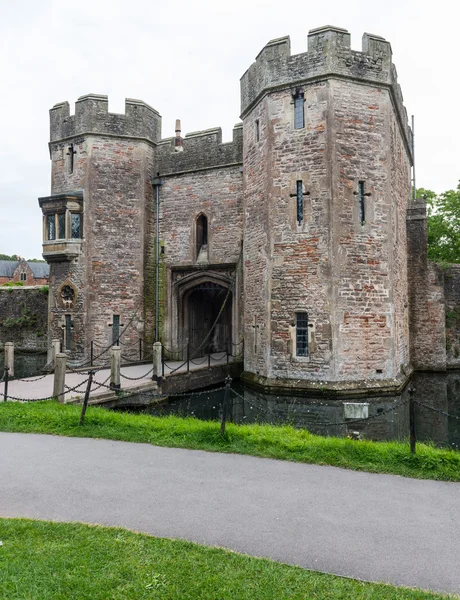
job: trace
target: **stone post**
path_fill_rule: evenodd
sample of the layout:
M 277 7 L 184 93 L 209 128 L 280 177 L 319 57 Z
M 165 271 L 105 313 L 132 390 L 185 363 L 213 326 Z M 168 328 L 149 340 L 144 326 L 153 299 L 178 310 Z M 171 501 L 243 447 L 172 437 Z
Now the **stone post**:
M 51 358 L 53 363 L 54 368 L 56 365 L 56 357 L 61 351 L 61 343 L 60 339 L 56 338 L 53 338 L 52 341 L 52 348 L 51 350 L 52 354 Z
M 111 370 L 110 387 L 113 389 L 120 389 L 120 377 L 121 355 L 121 350 L 120 346 L 114 346 L 111 350 Z
M 4 346 L 4 366 L 9 368 L 9 378 L 14 376 L 14 342 L 6 342 Z
M 155 342 L 153 345 L 153 365 L 152 380 L 160 380 L 162 376 L 162 346 L 161 342 Z
M 55 358 L 54 380 L 53 389 L 53 397 L 57 399 L 60 403 L 65 403 L 65 385 L 66 363 L 67 355 L 63 353 L 56 353 Z

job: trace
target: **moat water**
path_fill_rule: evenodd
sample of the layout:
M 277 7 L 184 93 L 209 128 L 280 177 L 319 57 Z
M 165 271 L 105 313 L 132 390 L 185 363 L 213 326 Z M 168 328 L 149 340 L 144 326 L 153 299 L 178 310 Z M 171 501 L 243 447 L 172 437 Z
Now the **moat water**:
M 27 378 L 42 374 L 42 370 L 46 363 L 47 356 L 46 353 L 15 352 L 15 378 Z M 0 380 L 3 376 L 4 368 L 4 353 L 0 351 Z
M 292 396 L 282 396 L 263 394 L 243 386 L 237 381 L 233 381 L 231 387 L 238 395 L 231 393 L 227 414 L 227 420 L 236 423 L 257 423 L 288 424 L 320 435 L 349 436 L 373 440 L 406 440 L 409 436 L 409 420 L 408 385 L 401 395 L 351 399 L 308 398 Z M 413 376 L 411 384 L 415 389 L 414 398 L 426 406 L 415 405 L 415 417 L 417 440 L 431 442 L 438 446 L 460 449 L 460 371 L 450 371 L 446 373 L 418 373 Z M 224 393 L 222 389 L 215 390 L 211 389 L 170 399 L 167 403 L 148 407 L 145 411 L 153 415 L 170 415 L 191 416 L 205 420 L 217 420 L 221 418 Z M 362 421 L 345 418 L 344 402 L 368 403 L 368 420 Z M 440 412 L 435 412 L 425 407 L 430 407 Z M 450 417 L 441 413 L 449 413 Z

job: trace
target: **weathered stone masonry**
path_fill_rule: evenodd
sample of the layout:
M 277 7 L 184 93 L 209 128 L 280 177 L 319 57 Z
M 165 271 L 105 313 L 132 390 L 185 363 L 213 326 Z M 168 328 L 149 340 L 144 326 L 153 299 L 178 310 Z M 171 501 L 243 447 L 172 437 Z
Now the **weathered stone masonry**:
M 348 382 L 366 386 L 368 381 L 389 381 L 404 377 L 409 365 L 407 262 L 405 214 L 410 195 L 410 150 L 406 115 L 391 58 L 391 46 L 380 37 L 364 34 L 362 53 L 350 50 L 350 35 L 344 30 L 327 27 L 309 32 L 308 53 L 291 57 L 288 37 L 272 41 L 264 48 L 242 79 L 242 105 L 244 129 L 245 205 L 245 340 L 260 336 L 256 354 L 246 354 L 246 369 L 276 388 L 277 380 L 296 379 L 322 383 Z M 309 313 L 309 352 L 307 357 L 294 356 L 293 323 L 297 311 Z M 309 195 L 304 198 L 304 217 L 300 226 L 296 221 L 295 185 L 300 179 Z M 300 93 L 304 100 L 305 128 L 293 128 L 293 98 Z M 366 220 L 360 223 L 357 195 L 359 181 L 366 185 Z M 254 120 L 261 124 L 261 141 L 254 141 Z M 254 317 L 261 326 L 254 328 Z
M 161 118 L 157 111 L 140 101 L 127 99 L 125 115 L 109 114 L 106 96 L 88 95 L 79 99 L 72 117 L 66 102 L 51 109 L 52 196 L 40 200 L 44 213 L 44 255 L 50 263 L 50 338 L 63 335 L 63 323 L 69 313 L 73 322 L 71 356 L 84 359 L 92 339 L 102 347 L 112 342 L 112 319 L 119 314 L 121 325 L 129 325 L 123 339 L 129 345 L 141 338 L 149 345 L 158 336 L 169 350 L 180 354 L 188 344 L 197 345 L 218 313 L 224 298 L 228 301 L 206 349 L 222 349 L 245 338 L 245 379 L 271 389 L 394 389 L 403 385 L 414 366 L 445 368 L 446 360 L 442 352 L 444 318 L 437 270 L 426 263 L 426 238 L 416 216 L 418 204 L 410 201 L 411 136 L 389 42 L 377 36 L 364 33 L 362 51 L 351 50 L 348 31 L 328 26 L 310 31 L 307 52 L 291 57 L 289 37 L 268 42 L 241 80 L 241 123 L 234 127 L 232 142 L 223 143 L 220 128 L 181 135 L 179 121 L 173 138 L 161 139 Z M 64 212 L 69 225 L 82 214 L 80 239 L 68 225 L 63 239 L 50 239 L 48 217 Z M 297 315 L 308 319 L 308 351 L 298 352 Z M 159 223 L 159 332 L 156 328 L 156 219 Z M 302 109 L 302 123 L 295 122 L 295 111 Z M 156 213 L 156 190 L 160 206 Z M 434 335 L 434 346 L 426 341 Z

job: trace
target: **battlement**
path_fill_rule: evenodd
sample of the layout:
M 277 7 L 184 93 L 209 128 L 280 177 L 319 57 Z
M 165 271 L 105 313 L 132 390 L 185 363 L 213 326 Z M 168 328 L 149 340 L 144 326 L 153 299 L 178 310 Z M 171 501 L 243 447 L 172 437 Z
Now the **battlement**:
M 162 175 L 210 168 L 228 165 L 242 164 L 242 149 L 243 135 L 242 122 L 234 125 L 232 142 L 222 143 L 222 128 L 214 128 L 188 133 L 183 139 L 183 150 L 175 153 L 174 138 L 165 138 L 158 143 L 156 165 L 155 171 Z
M 402 93 L 398 83 L 396 69 L 392 62 L 392 51 L 390 43 L 380 36 L 364 33 L 362 40 L 362 51 L 351 50 L 349 31 L 330 25 L 310 30 L 308 36 L 308 51 L 297 55 L 291 55 L 289 36 L 271 40 L 258 54 L 255 61 L 244 74 L 241 79 L 241 110 L 243 119 L 256 103 L 267 91 L 291 87 L 328 76 L 340 76 L 381 86 L 388 86 L 392 91 L 395 104 L 407 139 L 408 139 L 407 113 L 403 105 Z
M 125 114 L 108 113 L 108 97 L 104 95 L 89 94 L 79 98 L 75 104 L 75 115 L 70 115 L 70 107 L 68 102 L 56 104 L 50 111 L 50 141 L 52 142 L 89 133 L 93 134 L 125 136 L 136 138 L 145 138 L 155 143 L 161 138 L 161 116 L 156 110 L 140 100 L 130 99 L 125 99 Z

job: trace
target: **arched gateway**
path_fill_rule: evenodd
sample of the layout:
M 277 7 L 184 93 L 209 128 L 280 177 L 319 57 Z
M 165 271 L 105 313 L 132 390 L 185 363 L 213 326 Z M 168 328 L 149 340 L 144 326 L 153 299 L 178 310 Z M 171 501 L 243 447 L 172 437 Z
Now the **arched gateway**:
M 191 352 L 196 352 L 196 356 L 214 352 L 227 351 L 228 345 L 231 340 L 232 322 L 232 293 L 224 287 L 213 282 L 203 282 L 191 289 L 184 299 L 184 333 L 187 333 Z
M 173 347 L 180 349 L 189 346 L 190 353 L 197 357 L 211 353 L 231 350 L 237 319 L 234 294 L 232 290 L 233 273 L 225 272 L 195 272 L 173 276 L 172 297 L 172 330 L 171 328 Z

